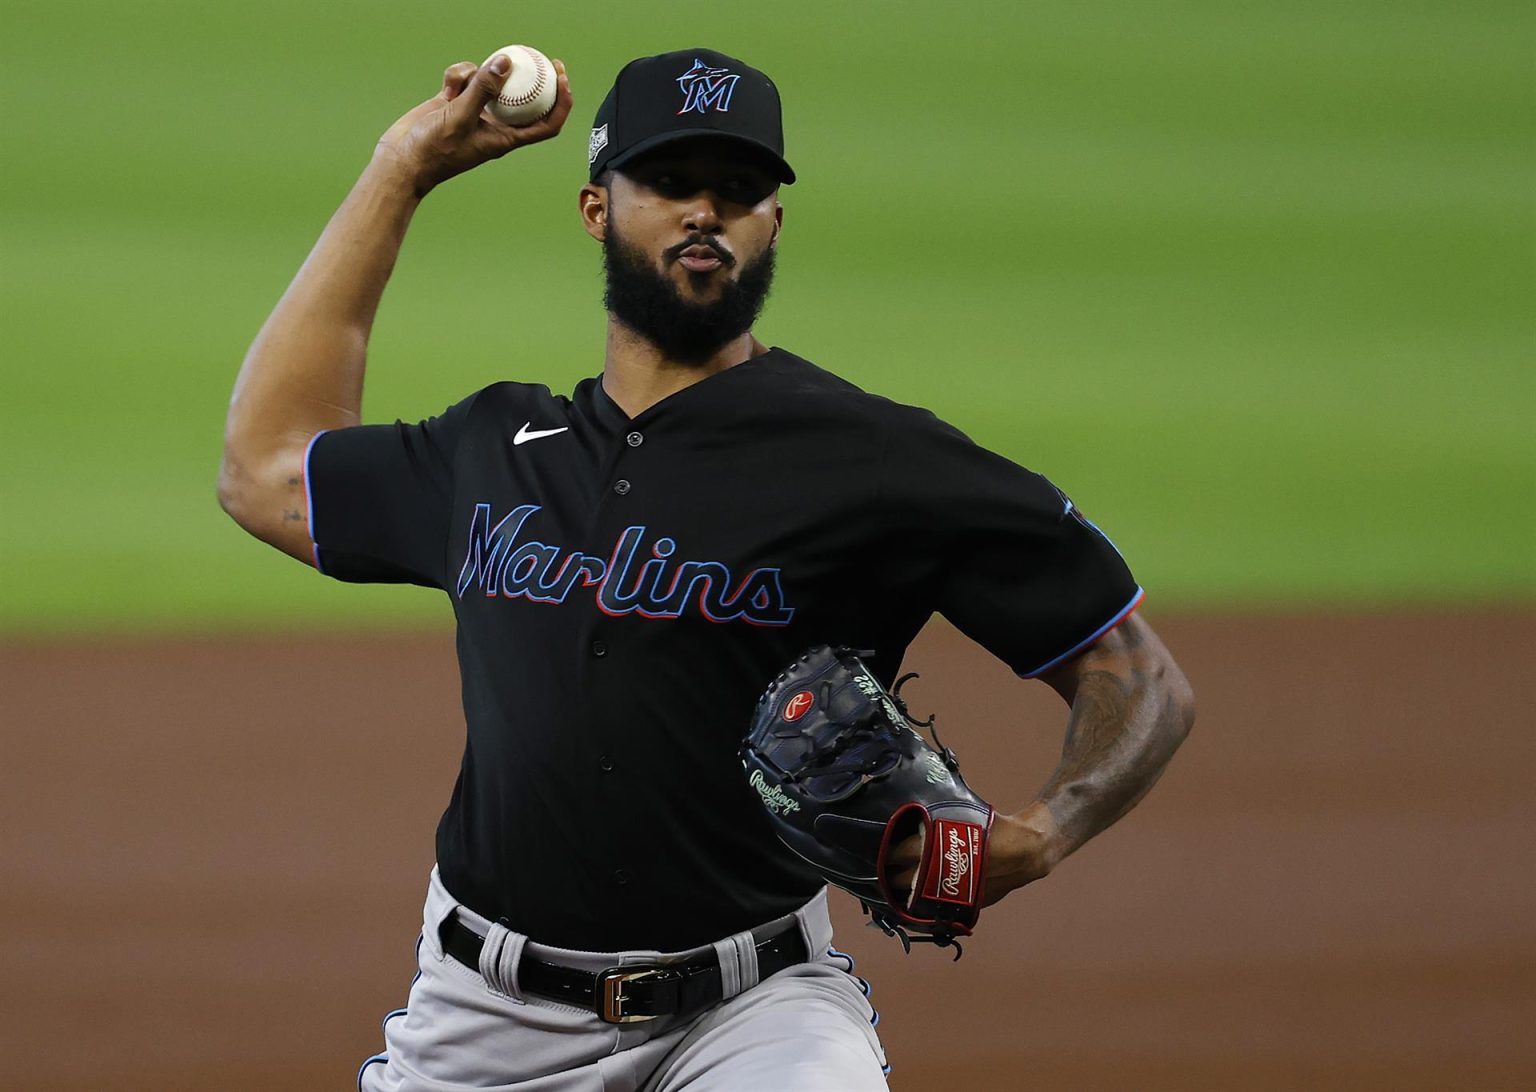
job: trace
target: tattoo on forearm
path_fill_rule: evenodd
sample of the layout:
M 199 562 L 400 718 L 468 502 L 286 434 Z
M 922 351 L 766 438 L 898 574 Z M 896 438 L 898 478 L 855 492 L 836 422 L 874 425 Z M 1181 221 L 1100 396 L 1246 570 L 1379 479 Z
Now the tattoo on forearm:
M 288 510 L 284 512 L 284 522 L 303 522 L 305 517 L 302 512 L 295 510 Z
M 1179 702 L 1143 670 L 1133 666 L 1123 673 L 1097 669 L 1085 672 L 1079 681 L 1060 762 L 1041 795 L 1061 831 L 1075 847 L 1109 826 L 1131 809 L 1151 788 L 1189 729 L 1186 714 Z

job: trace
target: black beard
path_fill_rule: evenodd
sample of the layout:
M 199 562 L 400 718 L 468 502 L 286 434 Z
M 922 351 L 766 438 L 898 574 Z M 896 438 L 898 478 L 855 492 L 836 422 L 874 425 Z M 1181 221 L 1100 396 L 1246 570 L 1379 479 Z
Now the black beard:
M 670 279 L 655 270 L 644 254 L 621 238 L 611 220 L 603 244 L 606 283 L 604 305 L 613 317 L 657 348 L 666 358 L 688 364 L 699 364 L 711 358 L 720 348 L 752 328 L 766 301 L 773 280 L 775 251 L 771 246 L 758 258 L 744 264 L 737 279 L 725 283 L 717 300 L 699 305 L 684 299 Z M 709 244 L 709 237 L 695 236 L 666 252 L 669 258 L 688 245 Z M 700 282 L 715 273 L 689 273 Z

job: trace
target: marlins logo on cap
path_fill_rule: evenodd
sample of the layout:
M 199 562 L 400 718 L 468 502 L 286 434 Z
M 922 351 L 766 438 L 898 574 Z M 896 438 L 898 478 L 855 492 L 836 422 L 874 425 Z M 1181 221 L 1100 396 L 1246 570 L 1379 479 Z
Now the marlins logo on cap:
M 593 120 L 588 149 L 590 179 L 595 182 L 609 169 L 621 169 L 629 162 L 658 149 L 691 140 L 709 139 L 722 156 L 736 154 L 760 165 L 781 183 L 793 183 L 796 176 L 785 160 L 780 100 L 777 88 L 766 74 L 729 55 L 701 47 L 636 59 L 623 67 Z
M 676 112 L 680 115 L 695 111 L 704 114 L 711 105 L 721 113 L 729 110 L 731 96 L 740 77 L 725 68 L 711 68 L 695 57 L 692 67 L 676 80 L 685 95 L 684 106 Z

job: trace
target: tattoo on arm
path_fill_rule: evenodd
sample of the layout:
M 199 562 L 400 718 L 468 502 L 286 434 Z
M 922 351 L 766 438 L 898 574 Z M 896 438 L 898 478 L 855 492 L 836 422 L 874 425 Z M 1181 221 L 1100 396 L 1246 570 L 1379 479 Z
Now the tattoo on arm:
M 285 522 L 303 522 L 305 518 L 302 512 L 295 510 L 286 510 L 283 517 Z
M 1117 659 L 1116 670 L 1101 666 L 1087 670 L 1080 676 L 1059 764 L 1041 794 L 1062 834 L 1074 849 L 1124 816 L 1150 789 L 1189 730 L 1189 714 L 1186 706 L 1133 656 Z M 1125 649 L 1132 653 L 1140 640 L 1132 633 L 1125 634 L 1133 643 Z

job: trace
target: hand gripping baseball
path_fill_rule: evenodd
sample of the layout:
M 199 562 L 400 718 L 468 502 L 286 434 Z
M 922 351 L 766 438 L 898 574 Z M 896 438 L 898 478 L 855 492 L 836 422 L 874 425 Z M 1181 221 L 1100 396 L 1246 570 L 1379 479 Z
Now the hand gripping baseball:
M 906 945 L 917 939 L 949 947 L 974 930 L 984 897 L 984 867 L 994 812 L 962 779 L 956 758 L 948 748 L 933 749 L 914 729 L 933 725 L 913 720 L 899 696 L 900 683 L 886 691 L 853 650 L 819 646 L 795 660 L 763 693 L 740 752 L 749 784 L 761 799 L 771 826 L 785 846 L 836 885 L 856 896 L 877 926 Z M 915 868 L 907 868 L 894 850 L 899 843 L 915 850 Z
M 564 63 L 556 59 L 557 87 L 556 103 L 549 114 L 535 123 L 519 127 L 510 126 L 494 117 L 486 107 L 496 96 L 507 73 L 508 58 L 498 53 L 482 67 L 466 61 L 452 65 L 444 72 L 441 92 L 400 117 L 378 141 L 374 160 L 387 162 L 406 172 L 418 195 L 424 195 L 441 182 L 522 146 L 546 140 L 558 135 L 571 109 L 572 99 Z

